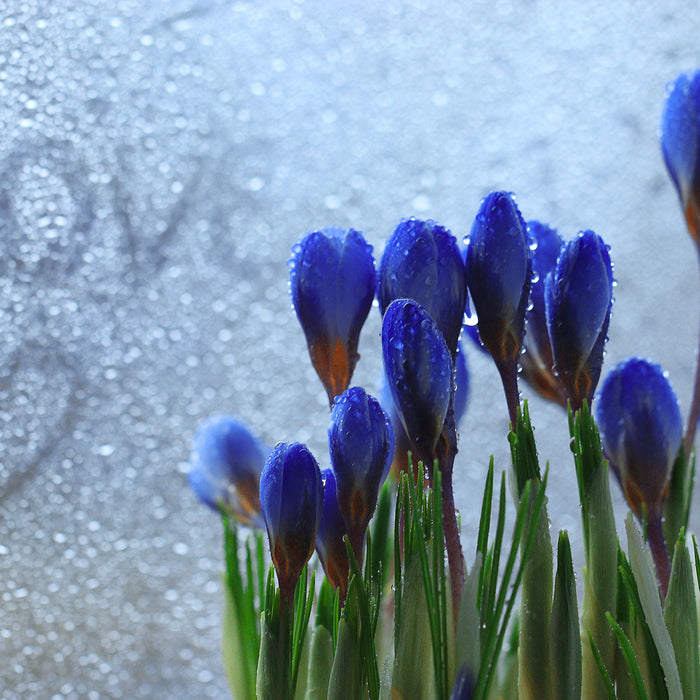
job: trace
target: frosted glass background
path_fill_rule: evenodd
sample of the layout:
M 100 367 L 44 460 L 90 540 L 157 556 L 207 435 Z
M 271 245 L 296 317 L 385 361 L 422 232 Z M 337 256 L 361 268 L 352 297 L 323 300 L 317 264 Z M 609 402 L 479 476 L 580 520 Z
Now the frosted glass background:
M 665 83 L 700 64 L 700 4 L 681 2 L 560 3 L 555 0 L 444 2 L 227 2 L 216 0 L 49 2 L 11 0 L 0 5 L 0 648 L 0 695 L 3 699 L 226 698 L 227 691 L 219 653 L 221 532 L 217 517 L 196 502 L 186 482 L 189 441 L 199 420 L 216 411 L 238 414 L 267 442 L 303 440 L 326 466 L 326 396 L 307 359 L 303 335 L 289 304 L 286 261 L 292 244 L 306 231 L 331 224 L 362 229 L 377 252 L 402 216 L 433 217 L 461 238 L 468 232 L 481 197 L 496 188 L 514 191 L 524 215 L 556 225 L 565 238 L 591 227 L 610 244 L 618 283 L 606 367 L 632 353 L 649 356 L 666 366 L 685 412 L 689 401 L 698 323 L 698 276 L 695 255 L 656 140 Z M 489 454 L 500 470 L 508 467 L 507 414 L 496 372 L 487 357 L 468 347 L 473 393 L 462 429 L 455 479 L 468 563 L 472 561 L 477 510 Z M 579 566 L 581 551 L 575 481 L 564 414 L 525 390 L 543 463 L 549 461 L 552 529 L 570 529 Z M 374 388 L 379 372 L 379 313 L 374 309 L 362 335 L 356 382 Z

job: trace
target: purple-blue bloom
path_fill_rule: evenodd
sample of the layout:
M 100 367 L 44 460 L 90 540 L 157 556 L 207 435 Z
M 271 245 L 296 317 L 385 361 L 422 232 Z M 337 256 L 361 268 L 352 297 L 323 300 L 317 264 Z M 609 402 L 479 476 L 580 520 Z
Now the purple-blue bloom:
M 400 299 L 391 303 L 384 316 L 382 331 L 382 343 L 385 372 L 397 412 L 415 453 L 428 469 L 432 467 L 437 443 L 442 431 L 449 406 L 453 385 L 453 367 L 450 352 L 438 327 L 425 309 L 414 300 Z
M 395 437 L 395 443 L 394 458 L 392 464 L 392 472 L 397 478 L 400 473 L 408 470 L 408 458 L 407 454 L 412 448 L 394 403 L 390 388 L 385 373 L 381 379 L 380 402 L 389 414 Z M 467 407 L 470 387 L 469 373 L 464 349 L 461 340 L 455 360 L 455 381 L 454 412 L 455 428 L 458 429 Z
M 348 582 L 349 570 L 349 562 L 344 538 L 348 533 L 344 518 L 339 508 L 337 495 L 335 475 L 331 469 L 322 471 L 324 485 L 323 508 L 316 543 L 316 548 L 327 578 L 335 588 L 341 592 L 341 601 L 344 600 Z
M 613 273 L 608 248 L 601 238 L 592 231 L 588 230 L 580 233 L 562 247 L 554 272 L 547 277 L 545 284 L 545 306 L 547 323 L 554 362 L 554 370 L 561 381 L 574 410 L 580 408 L 584 399 L 591 402 L 600 376 L 613 299 Z
M 681 446 L 683 428 L 681 415 L 676 395 L 660 366 L 645 359 L 631 358 L 620 363 L 608 374 L 597 397 L 596 418 L 600 431 L 602 447 L 633 511 L 641 518 L 643 505 L 648 518 L 661 517 L 673 466 Z
M 277 574 L 280 588 L 286 598 L 291 595 L 303 568 L 313 553 L 321 515 L 323 500 L 323 487 L 320 470 L 314 457 L 305 445 L 295 442 L 278 444 L 268 457 L 260 477 L 260 504 L 268 535 L 271 555 Z
M 249 430 L 246 425 L 234 417 L 226 415 L 215 415 L 200 423 L 193 440 L 188 479 L 191 487 L 200 500 L 214 510 L 222 510 L 247 524 L 262 527 L 259 496 L 259 480 L 268 450 Z
M 696 243 L 700 245 L 700 71 L 690 74 L 682 74 L 673 82 L 668 85 L 661 126 L 661 146 L 666 166 L 679 194 L 688 228 Z
M 351 387 L 338 397 L 331 411 L 328 432 L 330 456 L 336 484 L 338 506 L 344 518 L 352 546 L 359 563 L 366 530 L 376 506 L 379 489 L 389 472 L 394 452 L 394 435 L 389 418 L 378 401 L 359 387 Z
M 531 279 L 531 261 L 525 223 L 511 195 L 504 192 L 494 192 L 483 200 L 472 227 L 468 242 L 466 257 L 467 280 L 472 301 L 477 315 L 480 340 L 492 356 L 498 366 L 513 365 L 519 360 Z
M 554 228 L 537 221 L 529 221 L 526 226 L 531 243 L 531 247 L 535 246 L 532 258 L 533 276 L 530 297 L 530 306 L 526 318 L 526 327 L 521 358 L 522 376 L 539 394 L 566 407 L 566 395 L 560 382 L 553 370 L 554 361 L 547 327 L 545 305 L 545 281 L 547 276 L 554 271 L 563 242 L 562 238 Z
M 400 222 L 387 242 L 379 267 L 378 296 L 380 308 L 383 315 L 392 301 L 402 298 L 412 299 L 423 306 L 439 327 L 453 356 L 456 352 L 466 301 L 466 275 L 464 262 L 455 237 L 445 228 L 431 220 L 425 221 L 412 218 Z
M 325 387 L 330 403 L 348 387 L 359 356 L 357 352 L 360 332 L 369 312 L 376 291 L 376 276 L 371 246 L 365 240 L 361 233 L 351 229 L 347 231 L 337 228 L 329 228 L 307 234 L 292 250 L 290 262 L 290 289 L 294 308 L 304 331 L 313 365 Z

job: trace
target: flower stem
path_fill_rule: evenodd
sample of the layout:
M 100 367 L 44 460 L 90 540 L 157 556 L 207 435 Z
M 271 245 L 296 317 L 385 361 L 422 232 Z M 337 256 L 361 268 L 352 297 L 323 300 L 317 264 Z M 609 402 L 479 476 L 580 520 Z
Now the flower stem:
M 655 565 L 663 599 L 665 599 L 668 589 L 671 567 L 669 556 L 666 546 L 662 525 L 662 519 L 660 515 L 650 518 L 647 522 L 647 538 Z
M 499 372 L 505 393 L 511 426 L 514 431 L 517 424 L 518 411 L 520 404 L 520 397 L 517 378 L 518 376 L 518 369 L 517 362 L 506 361 L 497 363 L 497 368 Z
M 453 406 L 451 402 L 441 437 L 436 448 L 436 455 L 441 475 L 442 507 L 445 544 L 447 550 L 453 608 L 454 622 L 456 626 L 461 600 L 461 596 L 464 584 L 465 572 L 457 517 L 455 510 L 452 479 L 454 460 L 457 452 L 456 435 Z
M 696 351 L 696 365 L 694 387 L 683 444 L 684 456 L 686 460 L 689 460 L 694 441 L 698 420 L 700 417 L 700 329 L 699 327 L 698 347 Z

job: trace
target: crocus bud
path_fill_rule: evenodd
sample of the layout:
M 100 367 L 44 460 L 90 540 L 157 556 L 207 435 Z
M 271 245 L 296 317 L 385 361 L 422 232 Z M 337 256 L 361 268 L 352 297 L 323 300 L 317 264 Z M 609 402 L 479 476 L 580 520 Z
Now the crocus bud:
M 372 248 L 360 233 L 352 229 L 346 232 L 337 228 L 329 228 L 307 234 L 292 250 L 292 257 L 289 262 L 290 272 L 290 289 L 294 307 L 305 334 L 312 363 L 325 387 L 330 403 L 347 388 L 359 357 L 357 350 L 361 328 L 368 315 L 376 290 L 376 278 Z
M 522 340 L 531 279 L 531 263 L 525 223 L 511 195 L 504 192 L 494 192 L 484 199 L 472 227 L 468 242 L 466 261 L 467 278 L 469 289 L 478 320 L 478 328 L 480 340 L 498 364 L 514 364 L 518 361 Z
M 546 318 L 554 361 L 554 371 L 560 379 L 574 410 L 580 408 L 584 399 L 591 401 L 600 376 L 613 298 L 613 274 L 608 248 L 600 237 L 591 231 L 583 231 L 562 247 L 554 272 L 547 277 L 545 284 L 545 300 Z
M 382 342 L 384 366 L 395 407 L 415 453 L 428 469 L 432 468 L 437 443 L 442 431 L 449 405 L 453 384 L 453 367 L 449 350 L 439 329 L 425 309 L 414 300 L 400 299 L 391 303 L 384 316 L 382 331 Z
M 343 515 L 339 509 L 335 476 L 331 469 L 322 471 L 324 485 L 323 508 L 316 543 L 316 549 L 327 577 L 333 586 L 340 591 L 340 599 L 344 601 L 347 588 L 349 572 L 349 564 L 346 545 L 344 539 L 348 532 Z
M 700 71 L 690 74 L 682 74 L 673 82 L 668 85 L 661 126 L 661 145 L 666 166 L 679 194 L 688 228 L 697 245 L 700 245 Z
M 380 402 L 389 415 L 395 437 L 394 457 L 391 468 L 391 472 L 396 479 L 402 473 L 408 471 L 409 464 L 408 459 L 408 453 L 412 448 L 394 403 L 390 388 L 385 373 L 381 380 Z M 461 340 L 455 360 L 455 383 L 454 412 L 455 428 L 458 429 L 467 407 L 470 388 L 470 381 L 465 352 Z M 419 474 L 414 471 L 414 477 L 418 480 Z
M 242 422 L 231 416 L 217 415 L 204 420 L 197 429 L 193 441 L 188 480 L 197 497 L 211 508 L 234 516 L 243 523 L 262 527 L 259 496 L 259 480 L 268 450 L 249 430 Z
M 302 570 L 313 552 L 321 515 L 323 499 L 323 487 L 320 470 L 314 457 L 305 445 L 292 442 L 277 444 L 267 459 L 260 478 L 260 503 L 268 535 L 272 560 L 276 570 L 283 599 L 290 601 Z
M 556 402 L 566 407 L 566 395 L 559 379 L 554 373 L 553 368 L 554 363 L 546 320 L 545 303 L 545 278 L 554 270 L 563 241 L 555 229 L 536 221 L 529 221 L 527 227 L 531 248 L 535 248 L 532 257 L 533 274 L 529 308 L 526 318 L 526 326 L 521 359 L 522 377 L 543 397 Z
M 356 558 L 361 564 L 361 554 L 367 527 L 376 507 L 379 488 L 389 472 L 394 452 L 394 435 L 389 418 L 377 400 L 369 395 L 361 387 L 352 387 L 338 397 L 331 411 L 328 432 L 331 462 L 336 482 L 338 506 L 344 518 Z
M 407 219 L 400 222 L 387 243 L 379 266 L 378 299 L 382 315 L 393 300 L 403 298 L 413 299 L 424 307 L 440 329 L 453 357 L 456 353 L 466 301 L 466 276 L 464 262 L 455 237 L 445 228 L 430 220 Z
M 602 447 L 613 471 L 616 475 L 630 506 L 637 516 L 641 518 L 643 505 L 648 517 L 661 516 L 674 463 L 681 445 L 683 428 L 681 414 L 676 396 L 660 366 L 644 359 L 632 358 L 621 362 L 608 374 L 598 395 L 596 406 L 596 418 L 600 430 Z

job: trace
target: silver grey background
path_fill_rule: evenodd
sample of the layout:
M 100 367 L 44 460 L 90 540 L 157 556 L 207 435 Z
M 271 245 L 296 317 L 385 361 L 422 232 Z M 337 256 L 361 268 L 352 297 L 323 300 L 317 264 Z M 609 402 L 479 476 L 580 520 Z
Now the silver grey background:
M 292 244 L 306 231 L 331 224 L 362 229 L 379 255 L 384 241 L 402 216 L 432 217 L 463 238 L 482 197 L 494 188 L 514 191 L 525 217 L 549 221 L 567 238 L 590 227 L 610 243 L 618 283 L 606 366 L 634 353 L 649 356 L 666 366 L 685 412 L 689 403 L 698 325 L 698 276 L 694 250 L 661 157 L 656 135 L 666 81 L 700 64 L 700 5 L 681 2 L 632 3 L 480 0 L 471 2 L 229 2 L 221 1 L 14 2 L 0 4 L 0 645 L 0 698 L 226 698 L 219 648 L 221 533 L 216 517 L 195 501 L 185 481 L 190 438 L 199 420 L 214 412 L 235 412 L 266 441 L 304 440 L 326 466 L 327 399 L 307 359 L 304 340 L 288 299 L 286 262 Z M 499 470 L 507 469 L 506 410 L 495 368 L 471 346 L 472 398 L 462 429 L 455 481 L 469 563 L 484 476 L 491 453 Z M 565 416 L 526 390 L 543 463 L 549 461 L 552 530 L 570 529 L 578 565 L 581 561 L 577 498 Z M 356 382 L 373 388 L 379 374 L 379 313 L 374 309 L 362 336 Z M 626 512 L 615 489 L 620 518 Z

